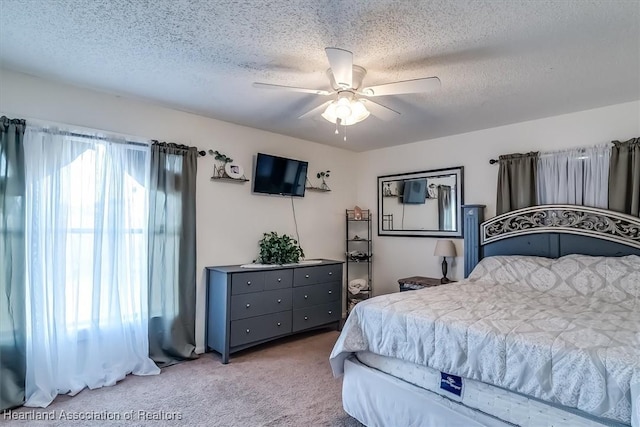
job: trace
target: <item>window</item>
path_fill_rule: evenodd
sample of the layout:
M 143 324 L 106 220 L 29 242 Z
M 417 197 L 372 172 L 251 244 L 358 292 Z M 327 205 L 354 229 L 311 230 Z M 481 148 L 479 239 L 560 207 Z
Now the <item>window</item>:
M 42 305 L 53 309 L 56 325 L 64 322 L 69 330 L 80 330 L 92 327 L 104 329 L 121 327 L 122 322 L 139 322 L 146 318 L 147 254 L 146 228 L 148 191 L 146 182 L 148 155 L 148 148 L 63 134 L 48 140 L 36 138 L 27 160 L 27 219 L 30 280 L 35 293 L 43 295 Z
M 66 305 L 78 309 L 66 311 L 67 324 L 85 327 L 97 318 L 101 327 L 108 327 L 111 316 L 131 320 L 141 315 L 135 309 L 140 307 L 147 267 L 145 226 L 147 193 L 143 183 L 138 182 L 126 171 L 111 164 L 117 160 L 105 158 L 109 155 L 102 144 L 87 150 L 60 171 L 61 185 L 70 191 L 63 193 L 60 202 L 67 213 L 67 231 L 65 240 L 66 292 Z M 99 290 L 94 289 L 93 283 L 122 280 L 121 274 L 126 274 L 131 287 L 128 291 L 115 294 L 109 286 L 100 286 Z M 125 251 L 126 272 L 112 270 L 125 265 L 114 265 L 117 255 L 111 251 Z M 112 312 L 112 298 L 116 298 L 121 312 Z M 43 185 L 52 186 L 52 177 Z

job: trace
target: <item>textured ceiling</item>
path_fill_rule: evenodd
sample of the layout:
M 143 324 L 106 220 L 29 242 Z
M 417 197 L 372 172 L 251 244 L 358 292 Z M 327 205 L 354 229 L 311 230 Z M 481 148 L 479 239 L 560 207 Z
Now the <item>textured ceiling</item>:
M 640 99 L 640 2 L 619 0 L 500 1 L 282 0 L 262 1 L 200 0 L 0 0 L 0 65 L 5 68 L 145 100 L 218 119 L 358 151 L 379 148 Z M 354 62 L 366 68 L 365 86 L 438 75 L 443 85 L 438 93 L 379 97 L 375 100 L 403 114 L 389 123 L 373 117 L 348 128 L 348 141 L 333 134 L 334 126 L 320 117 L 297 120 L 298 116 L 328 99 L 310 94 L 271 91 L 251 87 L 253 81 L 330 90 L 324 47 L 339 47 L 354 52 Z

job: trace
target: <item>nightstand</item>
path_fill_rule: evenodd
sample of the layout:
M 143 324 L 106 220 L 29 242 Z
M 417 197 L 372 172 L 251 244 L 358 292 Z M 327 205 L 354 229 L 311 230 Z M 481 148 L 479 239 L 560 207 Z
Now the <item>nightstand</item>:
M 419 276 L 413 276 L 398 280 L 400 292 L 421 289 L 428 287 L 432 287 L 454 282 L 455 281 L 448 281 L 443 283 L 440 278 L 435 278 Z

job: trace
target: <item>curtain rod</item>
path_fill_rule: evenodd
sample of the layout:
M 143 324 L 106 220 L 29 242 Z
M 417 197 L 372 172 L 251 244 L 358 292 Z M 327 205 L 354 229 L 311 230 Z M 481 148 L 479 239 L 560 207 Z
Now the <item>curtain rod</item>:
M 29 126 L 35 130 L 45 132 L 58 135 L 66 135 L 76 137 L 94 139 L 116 143 L 139 146 L 143 146 L 148 147 L 150 144 L 127 140 L 123 138 L 100 136 L 80 133 L 62 130 L 55 128 L 39 127 L 33 126 Z
M 176 147 L 174 148 L 185 149 L 196 148 L 196 150 L 199 156 L 206 156 L 207 152 L 203 150 L 199 150 L 198 147 L 192 147 L 187 145 L 167 142 L 165 141 L 160 142 L 160 141 L 154 139 L 150 141 L 154 144 L 161 145 L 166 147 L 171 146 Z
M 33 129 L 59 135 L 66 135 L 74 137 L 85 138 L 93 139 L 115 143 L 122 144 L 145 147 L 148 147 L 152 144 L 147 143 L 132 141 L 123 138 L 98 136 L 97 135 L 85 134 L 80 133 L 61 130 L 53 130 L 50 128 L 36 127 L 32 126 L 32 130 Z M 206 151 L 198 149 L 198 156 L 206 156 Z
M 566 150 L 561 150 L 549 152 L 545 152 L 538 155 L 538 157 L 542 157 L 553 156 L 558 154 L 573 149 L 570 149 Z M 603 145 L 599 145 L 592 147 L 580 147 L 575 150 L 581 151 L 584 151 L 590 148 L 606 146 L 608 144 L 601 144 Z M 495 159 L 490 159 L 488 164 L 493 165 L 499 163 L 499 160 Z M 584 156 L 577 159 L 582 160 L 583 160 L 588 158 L 588 156 Z

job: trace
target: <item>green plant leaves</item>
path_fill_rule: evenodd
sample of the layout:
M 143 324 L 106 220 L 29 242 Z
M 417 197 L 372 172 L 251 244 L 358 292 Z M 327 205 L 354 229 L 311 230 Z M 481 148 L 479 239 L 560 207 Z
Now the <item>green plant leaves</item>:
M 213 152 L 215 155 L 215 160 L 217 160 L 226 163 L 233 162 L 233 159 L 221 153 L 217 150 Z
M 259 255 L 257 262 L 264 264 L 282 264 L 297 263 L 304 254 L 302 249 L 296 240 L 286 235 L 279 236 L 276 232 L 263 233 L 263 237 L 259 242 Z
M 322 171 L 317 173 L 317 175 L 316 175 L 318 179 L 322 177 L 328 178 L 330 175 L 330 171 L 328 170 L 326 171 Z

